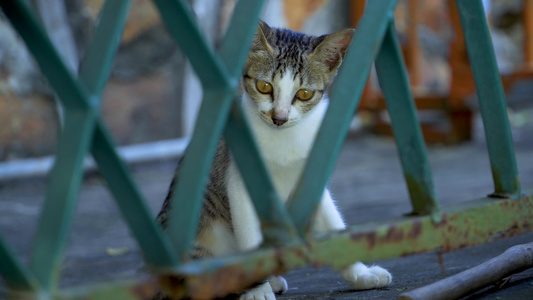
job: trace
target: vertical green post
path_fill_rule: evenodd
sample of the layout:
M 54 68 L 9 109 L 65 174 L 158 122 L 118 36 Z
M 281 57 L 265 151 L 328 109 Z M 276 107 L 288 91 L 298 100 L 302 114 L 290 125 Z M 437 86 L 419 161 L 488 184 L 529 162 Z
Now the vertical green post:
M 439 211 L 439 206 L 435 194 L 431 169 L 429 163 L 427 153 L 421 131 L 405 65 L 396 32 L 392 16 L 376 61 L 376 69 L 381 88 L 386 101 L 403 170 L 412 203 L 414 215 L 423 215 L 432 214 L 436 217 Z
M 504 92 L 491 39 L 487 21 L 481 0 L 456 0 L 469 58 L 473 73 L 483 121 L 495 188 L 493 196 L 500 197 L 520 197 L 521 191 L 516 162 L 513 141 L 508 118 Z

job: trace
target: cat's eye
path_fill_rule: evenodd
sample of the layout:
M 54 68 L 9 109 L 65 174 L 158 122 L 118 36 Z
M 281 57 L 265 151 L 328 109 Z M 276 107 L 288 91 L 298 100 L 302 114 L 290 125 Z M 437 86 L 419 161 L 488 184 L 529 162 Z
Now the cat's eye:
M 259 92 L 265 94 L 269 94 L 272 92 L 273 88 L 271 84 L 265 81 L 259 80 L 257 80 L 256 83 L 256 87 Z
M 301 100 L 307 100 L 311 99 L 314 95 L 315 91 L 308 89 L 301 89 L 296 93 L 296 97 Z

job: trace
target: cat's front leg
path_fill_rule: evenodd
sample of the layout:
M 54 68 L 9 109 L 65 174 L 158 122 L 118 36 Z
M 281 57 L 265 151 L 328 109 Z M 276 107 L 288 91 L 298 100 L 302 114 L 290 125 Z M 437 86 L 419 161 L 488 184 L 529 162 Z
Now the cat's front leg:
M 227 174 L 227 190 L 230 207 L 231 219 L 238 249 L 241 251 L 249 250 L 257 248 L 263 240 L 260 226 L 260 222 L 254 207 L 241 176 L 234 163 L 231 163 Z
M 392 280 L 392 275 L 385 269 L 378 266 L 374 266 L 368 267 L 360 262 L 358 262 L 344 269 L 341 274 L 351 287 L 355 289 L 370 289 L 388 286 Z M 328 190 L 325 189 L 319 206 L 317 210 L 312 228 L 313 232 L 326 232 L 336 230 L 342 230 L 346 228 L 345 224 L 339 212 L 336 207 L 332 198 Z
M 228 169 L 227 180 L 227 189 L 233 228 L 238 249 L 241 251 L 251 250 L 257 248 L 263 240 L 258 217 L 243 181 L 235 165 L 232 163 Z M 287 289 L 286 281 L 281 277 L 273 276 L 266 282 L 246 291 L 240 296 L 240 300 L 275 300 L 276 298 L 274 293 L 283 292 Z

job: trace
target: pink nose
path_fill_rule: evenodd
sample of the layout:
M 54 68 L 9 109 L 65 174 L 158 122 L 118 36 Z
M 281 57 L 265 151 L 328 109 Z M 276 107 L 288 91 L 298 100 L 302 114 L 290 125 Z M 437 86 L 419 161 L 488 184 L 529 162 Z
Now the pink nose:
M 280 119 L 273 116 L 272 119 L 272 120 L 275 125 L 280 126 L 287 122 L 287 119 Z

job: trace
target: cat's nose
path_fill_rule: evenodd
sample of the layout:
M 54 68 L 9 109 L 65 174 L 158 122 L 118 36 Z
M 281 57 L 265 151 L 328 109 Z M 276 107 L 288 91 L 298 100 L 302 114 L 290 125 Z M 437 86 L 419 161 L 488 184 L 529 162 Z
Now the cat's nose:
M 273 123 L 278 126 L 280 126 L 287 122 L 288 119 L 284 118 L 283 119 L 279 118 L 277 118 L 273 116 L 272 119 Z

